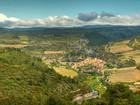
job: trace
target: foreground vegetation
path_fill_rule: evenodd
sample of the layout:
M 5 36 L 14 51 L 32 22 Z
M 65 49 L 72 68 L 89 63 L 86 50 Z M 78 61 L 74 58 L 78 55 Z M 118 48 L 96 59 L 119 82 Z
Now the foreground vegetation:
M 54 70 L 49 69 L 46 65 L 41 62 L 41 59 L 35 58 L 34 58 L 23 52 L 17 49 L 0 49 L 0 104 L 3 105 L 53 105 L 63 105 L 61 104 L 67 105 L 71 103 L 72 97 L 70 93 L 70 92 L 80 88 L 81 84 L 76 80 L 72 80 L 68 78 L 63 77 L 54 72 Z M 88 90 L 83 89 L 83 92 Z

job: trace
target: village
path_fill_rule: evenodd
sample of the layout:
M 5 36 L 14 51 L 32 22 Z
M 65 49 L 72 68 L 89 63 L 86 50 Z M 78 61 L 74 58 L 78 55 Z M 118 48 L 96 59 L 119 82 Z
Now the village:
M 82 77 L 85 78 L 85 82 L 87 82 L 92 89 L 92 91 L 88 93 L 82 94 L 80 94 L 80 90 L 77 91 L 79 91 L 75 97 L 73 98 L 73 102 L 77 102 L 77 103 L 81 104 L 83 101 L 100 97 L 106 89 L 106 87 L 104 86 L 99 78 L 103 78 L 105 76 L 101 76 L 104 74 L 104 67 L 106 63 L 105 61 L 101 60 L 102 59 L 88 57 L 84 59 L 77 61 L 72 61 L 64 62 L 63 57 L 66 52 L 64 51 L 45 51 L 43 55 L 41 56 L 44 63 L 48 65 L 52 68 L 59 74 L 63 76 L 69 77 L 73 79 L 79 75 L 79 72 L 81 75 L 81 73 L 85 75 L 87 77 Z M 94 85 L 96 86 L 91 86 Z

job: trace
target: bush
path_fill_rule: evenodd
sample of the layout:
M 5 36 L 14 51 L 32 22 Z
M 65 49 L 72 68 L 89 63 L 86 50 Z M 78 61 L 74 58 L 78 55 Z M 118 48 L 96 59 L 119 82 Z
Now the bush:
M 139 66 L 138 64 L 136 68 L 139 70 L 140 70 L 140 64 Z

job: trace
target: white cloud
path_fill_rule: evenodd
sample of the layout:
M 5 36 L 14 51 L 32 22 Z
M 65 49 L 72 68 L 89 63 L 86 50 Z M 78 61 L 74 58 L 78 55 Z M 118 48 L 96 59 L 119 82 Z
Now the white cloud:
M 69 26 L 76 25 L 75 22 L 76 24 L 75 20 L 67 16 L 49 16 L 48 18 L 42 19 L 27 19 L 27 20 L 15 18 L 16 17 L 7 17 L 6 15 L 2 14 L 0 14 L 0 26 L 7 27 L 40 27 L 38 26 L 47 27 L 54 27 L 65 26 Z
M 0 22 L 2 22 L 6 20 L 7 20 L 7 16 L 3 14 L 0 13 Z
M 4 14 L 0 13 L 0 27 L 59 27 L 72 26 L 89 25 L 102 25 L 106 24 L 113 25 L 140 25 L 140 15 L 133 16 L 121 15 L 115 15 L 105 12 L 104 12 L 100 14 L 94 13 L 96 12 L 94 12 L 88 13 L 80 13 L 83 15 L 79 15 L 74 18 L 72 18 L 68 16 L 49 16 L 48 18 L 42 19 L 26 19 L 28 20 L 21 19 L 14 17 L 9 17 Z M 82 16 L 82 20 L 81 18 L 80 16 Z M 83 18 L 84 16 L 84 20 Z M 87 20 L 88 18 L 88 22 Z
M 96 20 L 98 23 L 103 24 L 119 25 L 140 25 L 140 16 L 137 17 L 133 16 L 118 15 L 117 15 L 113 17 L 101 17 Z

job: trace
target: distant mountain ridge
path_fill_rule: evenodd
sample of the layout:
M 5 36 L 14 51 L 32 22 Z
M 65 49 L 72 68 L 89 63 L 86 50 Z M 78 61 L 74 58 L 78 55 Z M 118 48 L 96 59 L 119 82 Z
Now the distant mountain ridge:
M 90 29 L 94 28 L 92 29 L 97 28 L 104 28 L 117 27 L 140 27 L 140 26 L 136 25 L 138 26 L 133 26 L 121 25 L 85 25 L 80 27 L 84 28 L 89 29 Z
M 86 38 L 92 43 L 90 44 L 98 45 L 105 44 L 109 42 L 114 41 L 124 40 L 132 38 L 136 36 L 140 36 L 140 26 L 121 26 L 103 25 L 90 25 L 92 26 L 88 26 L 72 27 L 58 27 L 50 28 L 42 27 L 24 28 L 0 28 L 0 35 L 21 35 L 38 36 L 36 37 L 43 36 L 48 36 L 59 37 L 63 38 L 64 37 L 68 37 L 73 36 L 71 37 L 78 36 L 82 38 Z

